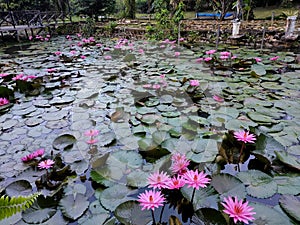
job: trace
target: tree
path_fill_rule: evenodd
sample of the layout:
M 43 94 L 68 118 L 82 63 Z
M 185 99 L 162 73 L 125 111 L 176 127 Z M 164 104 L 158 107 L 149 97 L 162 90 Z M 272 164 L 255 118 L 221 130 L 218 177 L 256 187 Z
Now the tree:
M 231 10 L 232 10 L 233 3 L 237 1 L 235 0 L 213 0 L 209 2 L 211 3 L 214 10 L 219 12 L 220 14 L 220 20 L 224 20 L 226 13 L 230 11 Z
M 116 2 L 116 0 L 78 0 L 77 10 L 77 14 L 84 14 L 89 16 L 90 17 L 95 19 L 95 21 L 98 21 L 98 16 L 103 15 L 109 14 L 109 13 L 113 12 Z
M 126 18 L 135 19 L 136 8 L 136 4 L 135 0 L 124 0 L 125 6 L 125 16 Z

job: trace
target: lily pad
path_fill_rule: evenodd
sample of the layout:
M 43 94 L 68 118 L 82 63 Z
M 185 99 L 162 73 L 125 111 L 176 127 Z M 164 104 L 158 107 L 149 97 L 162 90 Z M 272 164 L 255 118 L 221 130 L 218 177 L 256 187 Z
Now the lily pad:
M 237 174 L 237 178 L 241 180 L 246 186 L 246 190 L 248 195 L 258 198 L 268 198 L 274 195 L 277 191 L 277 185 L 275 181 L 274 181 L 272 177 L 260 171 L 256 170 L 250 170 L 248 171 L 244 171 L 240 172 Z
M 65 196 L 61 199 L 59 204 L 62 211 L 63 215 L 70 219 L 75 220 L 79 218 L 88 208 L 89 204 L 87 197 L 82 194 L 78 193 L 74 193 L 76 194 L 70 194 Z
M 107 210 L 112 211 L 116 210 L 116 209 L 120 204 L 125 202 L 129 200 L 133 200 L 133 198 L 128 196 L 131 191 L 127 186 L 119 184 L 115 184 L 115 185 L 104 190 L 101 194 L 99 199 L 103 207 Z
M 5 190 L 6 195 L 10 196 L 10 197 L 22 195 L 28 195 L 32 194 L 32 187 L 31 183 L 26 180 L 16 180 L 18 181 L 14 181 L 7 186 Z
M 289 166 L 298 170 L 300 170 L 300 163 L 298 158 L 287 153 L 288 152 L 280 151 L 275 151 L 275 153 L 278 159 L 285 164 Z
M 210 208 L 201 208 L 195 212 L 192 218 L 192 222 L 191 225 L 209 224 L 210 225 L 226 225 L 227 223 L 222 213 L 218 210 Z
M 300 197 L 295 196 L 291 195 L 284 195 L 280 197 L 279 202 L 280 206 L 283 208 L 286 213 L 297 221 L 300 222 L 300 217 L 299 213 L 300 205 Z
M 236 196 L 241 199 L 245 198 L 246 194 L 246 190 L 244 184 L 239 180 L 235 177 L 231 175 L 227 174 L 217 174 L 219 175 L 215 175 L 212 177 L 211 184 L 217 191 L 221 196 L 220 197 L 222 198 L 230 196 Z
M 115 215 L 118 220 L 125 225 L 149 225 L 152 220 L 152 217 L 150 212 L 146 210 L 142 211 L 140 206 L 137 201 L 127 201 L 117 206 L 115 211 Z
M 74 144 L 77 140 L 76 139 L 73 135 L 68 134 L 64 134 L 59 136 L 54 140 L 52 145 L 54 149 L 61 150 L 68 150 L 72 148 Z

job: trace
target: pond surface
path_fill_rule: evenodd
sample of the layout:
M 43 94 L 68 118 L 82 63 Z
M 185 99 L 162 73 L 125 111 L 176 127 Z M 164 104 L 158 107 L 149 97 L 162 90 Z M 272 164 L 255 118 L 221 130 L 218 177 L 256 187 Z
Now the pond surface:
M 228 218 L 222 212 L 221 202 L 225 196 L 234 196 L 248 200 L 256 213 L 253 224 L 299 224 L 300 162 L 300 89 L 300 65 L 297 61 L 297 55 L 292 52 L 279 52 L 275 53 L 223 46 L 215 52 L 208 46 L 195 49 L 186 49 L 169 41 L 160 42 L 120 40 L 113 39 L 97 40 L 74 36 L 70 38 L 56 37 L 47 42 L 34 42 L 13 48 L 0 49 L 0 97 L 9 99 L 10 103 L 0 106 L 0 192 L 9 196 L 26 195 L 38 192 L 42 193 L 31 208 L 1 221 L 0 224 L 132 224 L 141 225 L 152 224 L 151 211 L 142 211 L 136 199 L 148 184 L 147 177 L 155 171 L 165 171 L 170 173 L 170 155 L 180 152 L 192 161 L 190 167 L 205 171 L 211 179 L 211 185 L 197 191 L 191 209 L 192 189 L 185 187 L 178 193 L 169 193 L 171 209 L 167 206 L 160 222 L 178 221 L 182 224 L 228 224 Z M 246 130 L 254 134 L 257 139 L 255 143 L 246 145 L 242 154 L 240 154 L 241 144 L 233 138 L 233 131 Z M 43 156 L 24 162 L 20 159 L 38 149 L 45 149 Z M 55 160 L 54 166 L 46 171 L 37 168 L 38 162 L 45 159 Z M 100 133 L 91 137 L 84 134 L 90 130 L 96 130 Z M 156 219 L 160 218 L 161 208 L 154 211 Z M 190 208 L 193 213 L 189 215 Z

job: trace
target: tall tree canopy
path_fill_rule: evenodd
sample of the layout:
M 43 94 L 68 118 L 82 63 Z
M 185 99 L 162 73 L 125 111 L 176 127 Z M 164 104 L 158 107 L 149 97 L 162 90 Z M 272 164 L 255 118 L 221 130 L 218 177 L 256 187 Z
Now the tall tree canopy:
M 80 13 L 85 14 L 91 17 L 94 17 L 97 22 L 98 20 L 98 16 L 107 14 L 113 12 L 115 5 L 116 1 L 114 0 L 78 0 L 76 9 L 77 13 Z

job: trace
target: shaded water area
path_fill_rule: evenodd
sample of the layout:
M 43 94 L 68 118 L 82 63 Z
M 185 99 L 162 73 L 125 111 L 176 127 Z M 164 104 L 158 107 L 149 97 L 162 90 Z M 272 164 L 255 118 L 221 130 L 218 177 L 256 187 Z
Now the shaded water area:
M 171 155 L 179 152 L 192 161 L 190 167 L 205 171 L 211 177 L 211 185 L 196 191 L 191 205 L 193 189 L 185 187 L 179 191 L 166 192 L 168 202 L 161 217 L 161 208 L 154 211 L 156 220 L 166 224 L 173 224 L 177 221 L 182 224 L 227 224 L 228 220 L 220 203 L 225 196 L 236 196 L 241 199 L 247 199 L 256 212 L 254 224 L 297 224 L 299 220 L 298 210 L 300 183 L 300 153 L 299 80 L 300 66 L 297 62 L 297 55 L 292 52 L 272 52 L 268 50 L 260 51 L 224 46 L 214 53 L 209 45 L 194 49 L 187 49 L 170 42 L 133 41 L 121 39 L 108 39 L 96 40 L 73 36 L 72 38 L 56 37 L 47 42 L 38 42 L 0 49 L 0 97 L 9 98 L 10 104 L 0 106 L 0 192 L 9 196 L 26 195 L 37 192 L 42 193 L 30 209 L 1 221 L 0 224 L 132 224 L 141 225 L 152 224 L 151 212 L 147 210 L 142 211 L 137 201 L 137 195 L 146 189 L 148 176 L 155 171 L 165 171 L 170 173 Z M 20 159 L 38 149 L 46 149 L 42 159 L 53 159 L 56 165 L 47 172 L 37 167 L 40 157 L 25 163 Z M 248 144 L 240 155 L 241 144 L 233 138 L 233 132 L 242 129 L 251 131 L 258 138 L 254 144 Z M 93 144 L 88 144 L 90 137 L 83 134 L 89 130 L 96 130 L 100 132 Z

